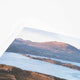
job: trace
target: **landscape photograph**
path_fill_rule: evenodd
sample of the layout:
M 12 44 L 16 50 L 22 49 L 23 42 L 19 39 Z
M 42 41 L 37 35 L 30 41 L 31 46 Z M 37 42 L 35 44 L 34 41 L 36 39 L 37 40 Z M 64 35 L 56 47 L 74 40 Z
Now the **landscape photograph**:
M 50 32 L 42 30 L 32 28 L 24 27 L 20 33 L 17 36 L 4 53 L 0 58 L 0 80 L 80 80 L 80 39 L 69 36 L 64 35 L 52 32 Z

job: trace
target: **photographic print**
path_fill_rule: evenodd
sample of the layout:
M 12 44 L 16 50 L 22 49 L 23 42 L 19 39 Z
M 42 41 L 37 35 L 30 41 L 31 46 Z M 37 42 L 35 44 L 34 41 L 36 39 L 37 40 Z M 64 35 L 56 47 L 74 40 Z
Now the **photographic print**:
M 37 29 L 32 28 L 24 27 L 21 32 L 17 35 L 16 39 L 12 42 L 8 48 L 4 53 L 0 59 L 0 80 L 80 80 L 80 39 L 75 38 L 73 37 L 67 36 L 60 34 L 49 32 Z

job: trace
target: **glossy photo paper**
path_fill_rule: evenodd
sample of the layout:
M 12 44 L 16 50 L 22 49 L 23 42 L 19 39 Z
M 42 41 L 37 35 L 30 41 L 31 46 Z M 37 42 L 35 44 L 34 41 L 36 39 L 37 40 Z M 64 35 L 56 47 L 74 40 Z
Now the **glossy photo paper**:
M 5 52 L 0 59 L 0 80 L 80 80 L 80 39 L 74 38 L 72 37 L 66 36 L 59 34 L 45 31 L 33 28 L 24 27 L 21 32 L 17 35 L 16 39 L 13 41 Z

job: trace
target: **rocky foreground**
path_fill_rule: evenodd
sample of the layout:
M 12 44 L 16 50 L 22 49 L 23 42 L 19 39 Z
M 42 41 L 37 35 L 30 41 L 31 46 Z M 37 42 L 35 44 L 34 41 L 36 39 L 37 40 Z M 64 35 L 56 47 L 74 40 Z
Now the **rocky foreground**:
M 2 64 L 0 64 L 0 80 L 64 80 L 66 79 L 62 79 L 52 76 L 43 74 L 35 72 L 23 70 L 22 69 L 11 66 L 6 65 Z

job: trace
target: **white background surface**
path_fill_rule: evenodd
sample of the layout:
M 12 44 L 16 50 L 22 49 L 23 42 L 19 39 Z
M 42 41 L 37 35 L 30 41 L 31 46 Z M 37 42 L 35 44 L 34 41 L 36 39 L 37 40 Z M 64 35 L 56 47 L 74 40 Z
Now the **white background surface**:
M 78 0 L 0 0 L 0 54 L 4 53 L 3 52 L 8 46 L 11 42 L 15 36 L 16 34 L 14 33 L 17 33 L 21 28 L 18 27 L 21 26 L 22 26 L 35 28 L 48 31 L 51 32 L 61 33 L 62 34 L 72 36 L 79 38 L 80 38 L 80 34 L 79 30 L 80 26 L 80 1 Z

